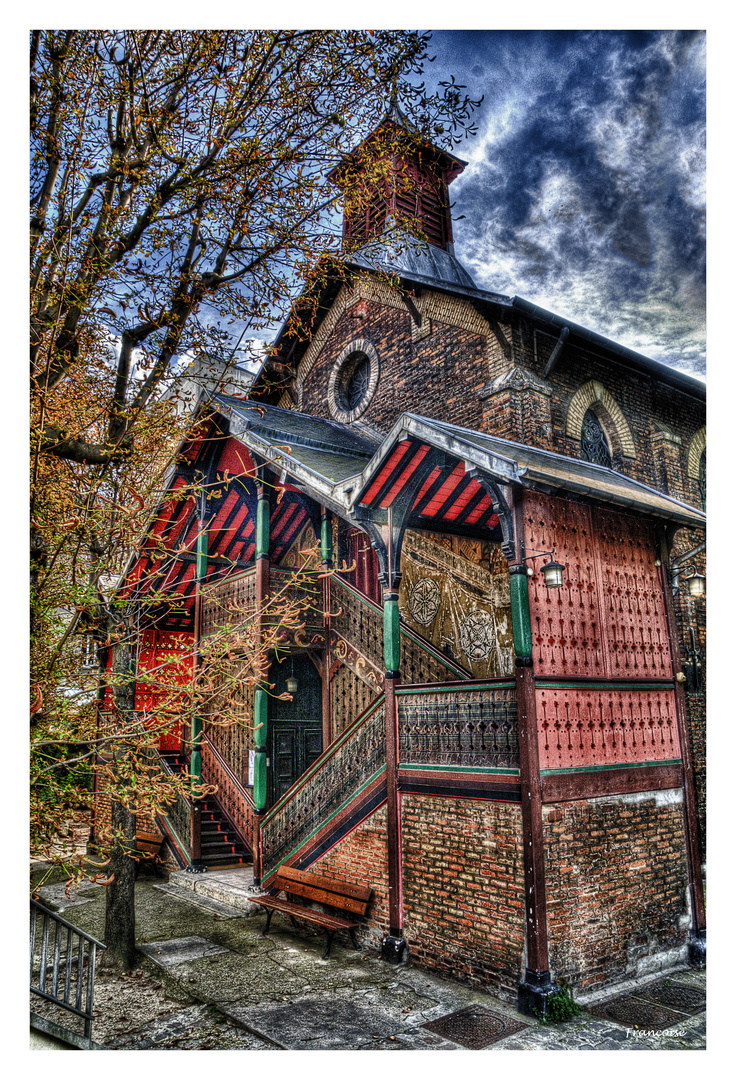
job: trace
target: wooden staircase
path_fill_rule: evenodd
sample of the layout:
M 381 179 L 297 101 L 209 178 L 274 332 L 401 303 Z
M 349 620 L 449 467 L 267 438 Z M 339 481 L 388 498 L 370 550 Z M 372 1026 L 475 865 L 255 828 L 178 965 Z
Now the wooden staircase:
M 201 812 L 201 847 L 200 862 L 208 868 L 217 868 L 251 864 L 252 856 L 239 834 L 214 795 L 209 795 L 200 800 Z M 181 773 L 187 764 L 184 759 L 177 755 L 162 755 L 172 771 Z

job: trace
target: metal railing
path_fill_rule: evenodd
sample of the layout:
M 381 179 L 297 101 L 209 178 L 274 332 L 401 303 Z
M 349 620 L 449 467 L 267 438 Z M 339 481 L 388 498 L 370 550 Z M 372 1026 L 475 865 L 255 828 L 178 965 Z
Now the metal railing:
M 31 899 L 30 906 L 30 991 L 43 999 L 52 1002 L 76 1016 L 84 1019 L 84 1037 L 91 1039 L 93 1012 L 96 949 L 105 949 L 104 944 L 75 927 L 56 913 Z M 64 945 L 64 931 L 67 939 Z

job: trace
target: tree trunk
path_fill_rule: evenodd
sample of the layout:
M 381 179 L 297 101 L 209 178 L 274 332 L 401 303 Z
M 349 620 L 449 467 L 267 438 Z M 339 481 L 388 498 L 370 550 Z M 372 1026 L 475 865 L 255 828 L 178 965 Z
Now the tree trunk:
M 134 892 L 136 869 L 136 817 L 126 806 L 126 789 L 122 778 L 118 785 L 111 788 L 111 823 L 115 839 L 110 858 L 110 875 L 113 879 L 106 888 L 105 949 L 102 960 L 104 967 L 120 971 L 130 970 L 135 960 L 135 899 Z M 132 620 L 129 611 L 121 616 L 109 616 L 108 629 L 112 642 L 112 673 L 115 677 L 113 692 L 115 718 L 121 737 L 133 728 L 135 682 Z M 114 744 L 113 756 L 115 761 L 120 761 L 125 754 L 126 742 L 124 737 Z
M 102 956 L 102 966 L 120 971 L 130 970 L 135 960 L 135 900 L 134 893 L 136 861 L 128 852 L 135 854 L 136 842 L 136 817 L 121 803 L 113 798 L 111 809 L 113 831 L 122 833 L 124 841 L 116 843 L 111 853 L 110 871 L 113 878 L 106 890 L 105 944 L 106 949 Z

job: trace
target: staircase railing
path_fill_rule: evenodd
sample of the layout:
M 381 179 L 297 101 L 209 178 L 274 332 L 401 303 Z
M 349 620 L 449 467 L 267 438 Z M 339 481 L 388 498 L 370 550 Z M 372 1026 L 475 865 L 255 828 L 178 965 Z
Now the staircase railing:
M 383 649 L 383 609 L 336 574 L 329 578 L 332 614 L 330 622 L 332 632 L 360 651 L 372 665 L 382 672 L 384 668 Z M 400 629 L 402 668 L 402 677 L 407 683 L 446 682 L 450 679 L 472 679 L 471 673 L 408 627 L 402 620 Z
M 264 816 L 261 822 L 262 870 L 264 879 L 352 801 L 385 770 L 385 741 L 384 696 L 380 695 L 313 764 Z
M 190 865 L 192 858 L 193 824 L 193 803 L 181 792 L 177 791 L 174 802 L 167 805 L 165 811 L 159 811 L 157 818 L 176 845 L 179 850 L 180 859 Z M 174 771 L 166 760 L 154 750 L 157 757 L 157 763 L 162 770 L 173 777 Z
M 208 783 L 217 785 L 216 800 L 224 812 L 236 833 L 248 849 L 252 849 L 252 844 L 255 810 L 255 805 L 251 795 L 240 781 L 208 732 L 204 733 L 202 740 L 202 759 L 203 779 Z
M 104 944 L 75 927 L 57 914 L 32 899 L 30 905 L 30 991 L 45 1000 L 52 1002 L 68 1012 L 84 1019 L 84 1037 L 91 1039 L 93 1015 L 96 950 L 105 948 Z

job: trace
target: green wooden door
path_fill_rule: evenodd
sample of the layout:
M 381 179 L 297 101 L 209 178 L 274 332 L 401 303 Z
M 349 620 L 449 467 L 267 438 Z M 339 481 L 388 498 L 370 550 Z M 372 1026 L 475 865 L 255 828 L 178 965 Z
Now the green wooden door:
M 286 690 L 286 681 L 292 674 L 292 658 L 288 657 L 280 664 L 272 665 L 268 677 L 274 684 L 271 719 L 269 725 L 271 803 L 277 801 L 308 768 L 322 752 L 322 690 L 320 677 L 309 657 L 297 654 L 293 659 L 293 674 L 299 684 L 291 702 L 278 701 L 278 696 Z

